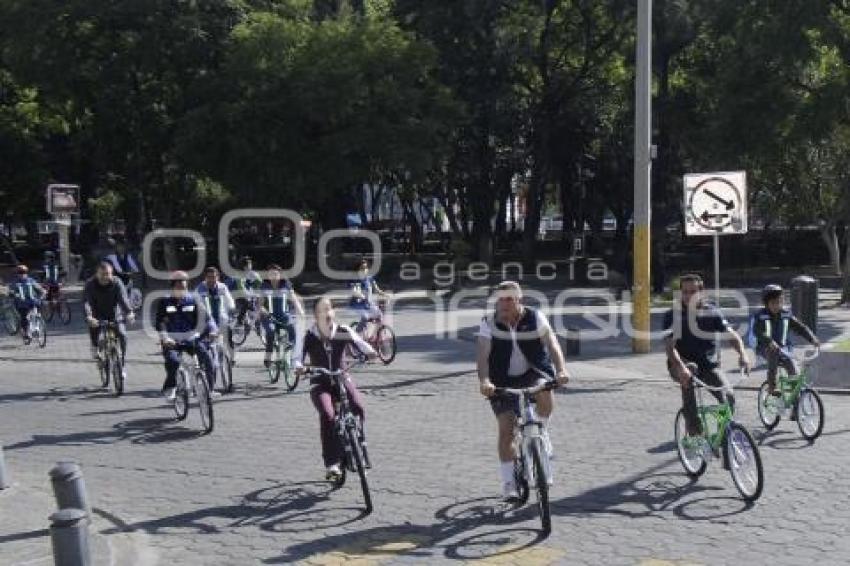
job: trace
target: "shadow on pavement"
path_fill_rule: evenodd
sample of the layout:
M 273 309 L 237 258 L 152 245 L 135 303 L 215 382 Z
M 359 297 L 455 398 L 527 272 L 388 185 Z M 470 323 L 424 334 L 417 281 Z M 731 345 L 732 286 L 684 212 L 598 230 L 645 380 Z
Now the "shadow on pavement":
M 102 431 L 91 431 L 58 435 L 33 435 L 32 439 L 5 446 L 6 450 L 11 450 L 41 446 L 79 446 L 112 444 L 120 441 L 127 440 L 136 443 L 155 443 L 174 442 L 196 437 L 200 434 L 199 430 L 188 429 L 184 427 L 172 427 L 166 426 L 174 423 L 173 418 L 147 418 L 118 422 L 110 429 Z
M 811 442 L 802 437 L 796 427 L 791 430 L 758 431 L 755 434 L 759 447 L 767 447 L 780 450 L 798 450 L 811 447 L 817 443 L 817 439 Z M 842 429 L 840 430 L 823 432 L 820 437 L 841 435 L 850 433 L 850 429 Z M 785 435 L 791 435 L 791 437 L 779 438 Z
M 123 532 L 143 531 L 148 534 L 161 534 L 176 530 L 184 531 L 188 530 L 200 533 L 217 533 L 247 526 L 257 526 L 262 529 L 278 533 L 308 531 L 319 529 L 341 527 L 358 520 L 364 516 L 360 508 L 334 506 L 321 508 L 320 504 L 330 501 L 330 495 L 335 489 L 325 482 L 310 481 L 286 485 L 280 484 L 252 492 L 243 497 L 241 501 L 232 505 L 209 507 L 157 519 L 127 523 L 119 517 L 100 509 L 93 510 L 113 525 L 100 533 L 107 535 Z M 282 528 L 291 522 L 297 523 L 295 528 Z

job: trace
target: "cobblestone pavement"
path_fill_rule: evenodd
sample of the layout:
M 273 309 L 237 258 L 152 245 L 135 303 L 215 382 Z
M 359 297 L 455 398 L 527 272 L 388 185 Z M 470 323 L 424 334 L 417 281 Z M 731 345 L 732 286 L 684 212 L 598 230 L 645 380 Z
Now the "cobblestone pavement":
M 688 481 L 675 455 L 671 422 L 681 400 L 677 390 L 661 371 L 660 354 L 573 363 L 575 383 L 557 395 L 558 409 L 551 423 L 556 452 L 556 483 L 552 491 L 553 534 L 541 540 L 534 506 L 512 510 L 498 501 L 494 422 L 488 406 L 477 394 L 472 368 L 473 343 L 463 340 L 438 340 L 427 334 L 428 309 L 410 305 L 396 318 L 401 354 L 393 366 L 361 370 L 356 378 L 366 398 L 375 512 L 365 517 L 356 481 L 335 491 L 322 481 L 317 419 L 304 386 L 289 395 L 264 380 L 256 337 L 251 337 L 236 372 L 237 392 L 216 401 L 216 430 L 200 437 L 197 410 L 181 424 L 158 395 L 163 375 L 152 341 L 136 331 L 132 334 L 129 392 L 119 400 L 100 390 L 79 326 L 59 330 L 44 351 L 22 350 L 15 338 L 0 339 L 0 434 L 12 487 L 0 493 L 0 564 L 51 564 L 46 518 L 54 509 L 47 472 L 59 460 L 73 459 L 81 464 L 93 509 L 92 538 L 96 564 L 395 564 L 463 561 L 486 564 L 594 564 L 655 565 L 714 564 L 845 564 L 850 562 L 850 542 L 845 535 L 850 519 L 850 397 L 827 395 L 825 435 L 811 447 L 801 439 L 794 423 L 785 421 L 769 436 L 756 423 L 755 392 L 739 391 L 739 419 L 751 428 L 760 444 L 766 475 L 765 495 L 751 508 L 739 500 L 729 475 L 715 462 L 698 482 Z

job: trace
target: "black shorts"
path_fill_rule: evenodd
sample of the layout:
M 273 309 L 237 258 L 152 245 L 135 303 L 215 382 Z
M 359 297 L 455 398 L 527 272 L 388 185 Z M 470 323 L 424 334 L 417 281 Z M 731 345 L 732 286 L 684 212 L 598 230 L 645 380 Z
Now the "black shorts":
M 511 377 L 501 380 L 494 379 L 493 382 L 496 387 L 517 388 L 525 388 L 534 386 L 543 379 L 539 373 L 533 370 L 531 370 L 520 376 Z M 495 396 L 490 399 L 491 408 L 496 416 L 509 412 L 515 412 L 517 405 L 516 399 L 504 396 Z

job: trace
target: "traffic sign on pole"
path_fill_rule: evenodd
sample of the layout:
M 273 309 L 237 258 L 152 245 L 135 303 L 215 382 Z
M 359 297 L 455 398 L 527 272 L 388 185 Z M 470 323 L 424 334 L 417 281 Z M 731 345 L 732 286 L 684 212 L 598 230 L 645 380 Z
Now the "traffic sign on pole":
M 746 173 L 742 171 L 685 175 L 684 180 L 685 233 L 690 236 L 712 236 L 742 234 L 747 233 L 747 200 Z

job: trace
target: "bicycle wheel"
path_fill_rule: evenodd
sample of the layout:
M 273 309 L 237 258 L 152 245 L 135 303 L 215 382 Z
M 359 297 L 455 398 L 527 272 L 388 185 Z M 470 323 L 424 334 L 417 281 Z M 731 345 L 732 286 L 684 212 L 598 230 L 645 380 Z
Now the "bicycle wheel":
M 781 398 L 771 395 L 768 390 L 769 386 L 766 380 L 761 386 L 758 393 L 758 411 L 759 417 L 762 423 L 768 431 L 772 430 L 776 427 L 780 420 L 780 406 L 782 402 Z
M 274 384 L 279 381 L 281 370 L 281 361 L 280 348 L 279 344 L 276 344 L 272 352 L 271 362 L 268 368 L 268 372 L 270 383 Z
M 514 460 L 514 479 L 518 496 L 518 506 L 524 505 L 527 503 L 530 493 L 529 485 L 527 480 L 523 463 L 524 459 L 520 453 Z
M 120 354 L 116 348 L 113 348 L 108 355 L 108 364 L 111 368 L 110 372 L 112 376 L 113 387 L 115 396 L 118 397 L 122 395 L 124 390 L 124 382 Z
M 824 426 L 824 410 L 822 401 L 818 393 L 810 388 L 806 387 L 801 390 L 796 405 L 796 409 L 797 423 L 800 431 L 804 438 L 810 442 L 814 442 L 821 434 Z
M 678 456 L 688 476 L 694 479 L 699 477 L 707 470 L 707 463 L 700 448 L 701 437 L 696 437 L 692 436 L 687 433 L 687 425 L 683 409 L 680 409 L 675 420 L 675 439 Z
M 229 393 L 233 391 L 233 363 L 229 356 L 226 352 L 222 352 L 219 362 L 219 370 L 221 377 L 222 388 L 224 392 Z
M 57 305 L 58 310 L 60 319 L 64 325 L 70 324 L 71 319 L 71 310 L 69 304 L 64 300 L 60 300 Z
M 203 372 L 198 372 L 195 377 L 195 391 L 201 418 L 202 425 L 205 433 L 212 433 L 214 426 L 214 419 L 213 408 L 209 385 L 206 376 Z
M 352 426 L 346 430 L 346 442 L 348 442 L 351 449 L 351 455 L 354 461 L 353 463 L 359 477 L 366 507 L 365 514 L 371 514 L 373 507 L 370 490 L 368 483 L 362 449 L 356 430 Z
M 551 514 L 548 487 L 548 479 L 543 462 L 544 454 L 541 439 L 537 439 L 530 444 L 532 462 L 534 467 L 534 478 L 535 488 L 537 493 L 538 507 L 541 519 L 542 531 L 545 537 L 551 533 Z
M 173 402 L 173 406 L 177 421 L 182 421 L 187 417 L 189 404 L 188 377 L 185 370 L 182 367 L 178 369 L 176 377 L 176 385 L 175 398 Z
M 386 365 L 390 364 L 394 359 L 396 355 L 396 338 L 394 332 L 389 326 L 381 325 L 376 332 L 375 339 L 376 348 L 379 359 Z
M 232 335 L 232 339 L 235 346 L 242 346 L 245 342 L 250 331 L 250 327 L 247 323 L 243 322 L 237 322 L 233 327 L 231 331 Z
M 20 328 L 20 320 L 17 311 L 13 308 L 7 306 L 3 313 L 4 328 L 9 336 L 16 335 Z
M 745 501 L 752 502 L 758 499 L 762 492 L 764 481 L 762 464 L 758 448 L 748 430 L 738 423 L 732 422 L 728 426 L 726 434 L 726 455 L 729 468 L 734 484 Z
M 102 388 L 106 389 L 109 387 L 110 379 L 109 366 L 105 359 L 102 350 L 99 350 L 99 357 L 97 362 Z
M 292 349 L 287 349 L 285 354 L 280 363 L 282 367 L 281 371 L 283 375 L 285 384 L 288 392 L 292 392 L 297 388 L 299 381 L 299 376 L 293 370 L 289 361 L 289 353 Z
M 33 320 L 31 324 L 31 339 L 38 344 L 39 348 L 45 348 L 47 341 L 47 334 L 46 325 L 43 318 L 38 314 Z
M 54 316 L 55 308 L 51 301 L 44 301 L 41 306 L 41 315 L 47 323 L 51 322 Z

